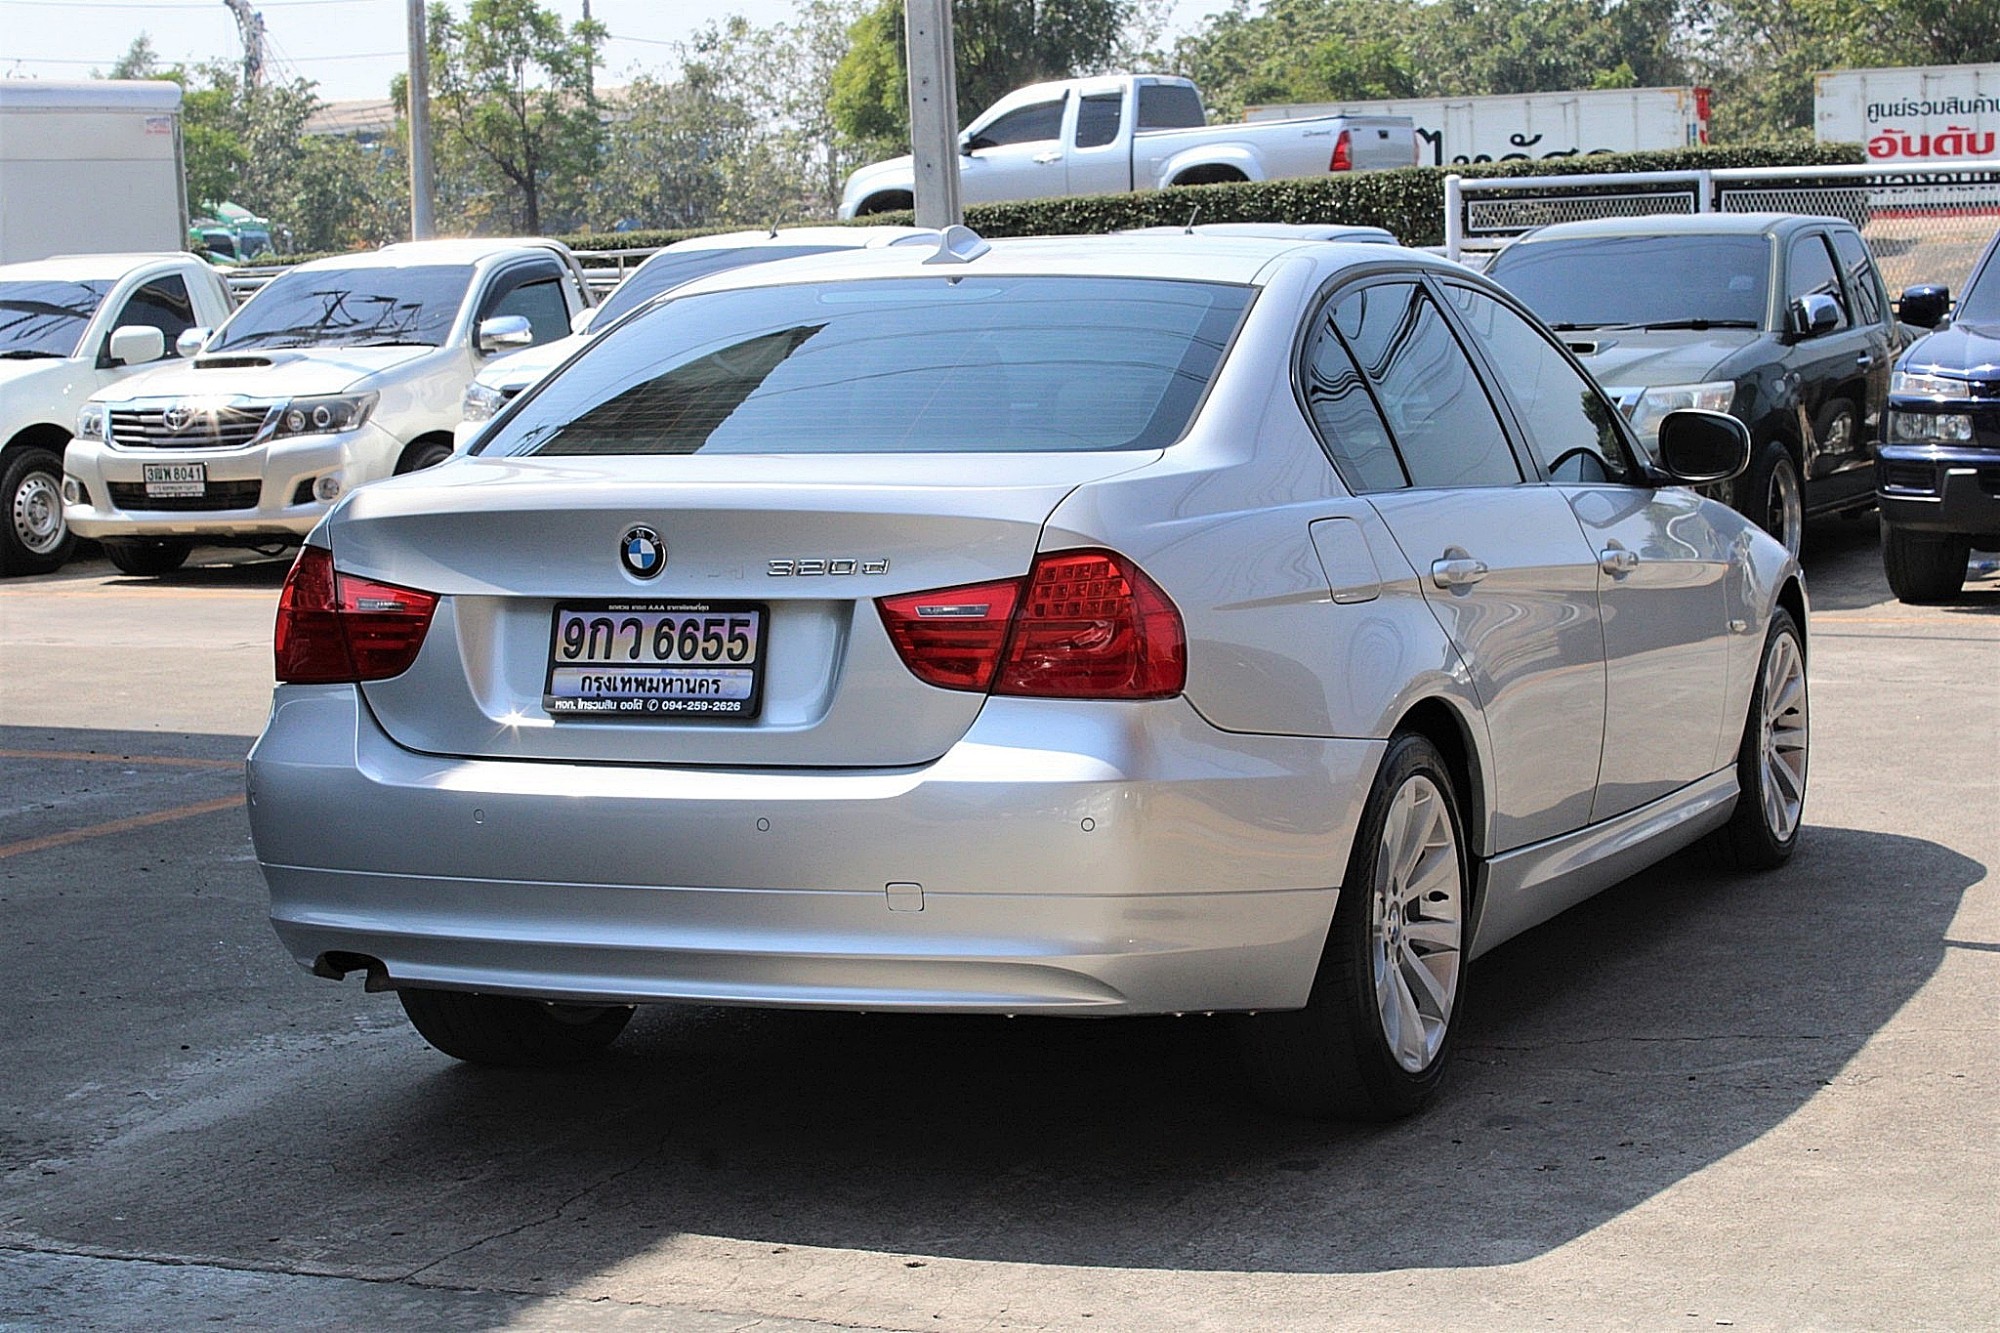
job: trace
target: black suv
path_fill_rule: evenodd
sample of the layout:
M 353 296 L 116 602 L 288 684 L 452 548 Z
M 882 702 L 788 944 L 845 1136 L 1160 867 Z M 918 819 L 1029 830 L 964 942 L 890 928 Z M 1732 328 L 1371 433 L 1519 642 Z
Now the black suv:
M 1978 261 L 1953 319 L 1944 323 L 1949 293 L 1942 287 L 1913 289 L 1903 297 L 1902 320 L 1934 330 L 1909 347 L 1895 368 L 1878 448 L 1877 495 L 1882 514 L 1884 567 L 1892 590 L 1904 602 L 1945 600 L 1961 591 L 1971 548 L 2000 548 L 2000 256 L 2000 235 L 1996 235 Z
M 1702 214 L 1611 219 L 1552 225 L 1529 233 L 1503 250 L 1487 271 L 1564 336 L 1651 450 L 1661 419 L 1672 410 L 1691 407 L 1731 412 L 1749 426 L 1754 444 L 1751 466 L 1723 497 L 1798 552 L 1806 515 L 1863 511 L 1875 502 L 1871 449 L 1895 354 L 1906 342 L 1870 251 L 1854 225 L 1836 218 L 1770 214 Z

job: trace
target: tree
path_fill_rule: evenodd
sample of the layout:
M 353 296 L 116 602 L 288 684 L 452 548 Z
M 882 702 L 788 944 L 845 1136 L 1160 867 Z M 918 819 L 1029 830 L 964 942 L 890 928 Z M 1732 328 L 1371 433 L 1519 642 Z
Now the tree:
M 953 17 L 957 91 L 962 119 L 969 119 L 1018 86 L 1102 69 L 1123 49 L 1125 25 L 1141 11 L 1135 0 L 953 0 Z M 848 28 L 849 49 L 833 71 L 831 108 L 838 130 L 855 141 L 908 143 L 908 120 L 903 0 L 879 0 Z
M 107 77 L 119 80 L 150 79 L 158 77 L 159 64 L 156 51 L 147 33 L 142 31 L 133 40 L 125 53 L 112 67 Z
M 460 204 L 476 223 L 500 213 L 508 227 L 537 235 L 548 221 L 572 226 L 584 209 L 583 190 L 597 164 L 603 135 L 591 74 L 605 29 L 587 20 L 566 27 L 559 16 L 529 0 L 474 0 L 461 21 L 444 2 L 431 5 L 429 37 L 434 115 L 444 134 L 437 151 L 442 177 L 456 174 L 461 181 Z
M 696 60 L 683 66 L 679 79 L 663 80 L 642 73 L 624 87 L 607 125 L 604 159 L 592 195 L 592 216 L 597 225 L 690 228 L 767 220 L 784 206 L 785 187 L 771 163 L 754 111 L 708 66 Z

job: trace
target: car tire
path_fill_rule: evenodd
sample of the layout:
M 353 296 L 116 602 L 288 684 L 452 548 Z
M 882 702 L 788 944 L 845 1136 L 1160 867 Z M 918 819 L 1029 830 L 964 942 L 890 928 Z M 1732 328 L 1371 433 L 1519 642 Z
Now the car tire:
M 399 475 L 420 471 L 437 465 L 452 457 L 453 447 L 448 443 L 433 439 L 415 441 L 405 449 L 399 459 L 394 470 Z
M 1738 485 L 1734 507 L 1757 522 L 1762 528 L 1780 541 L 1795 558 L 1802 548 L 1804 520 L 1803 492 L 1797 466 L 1781 440 L 1767 440 L 1756 453 Z
M 474 1064 L 505 1067 L 548 1067 L 578 1063 L 602 1053 L 622 1032 L 635 1010 L 629 1006 L 565 1005 L 509 996 L 428 989 L 402 989 L 397 992 L 409 1021 L 431 1046 L 454 1059 Z
M 1971 551 L 1970 539 L 1953 536 L 1919 535 L 1883 523 L 1881 531 L 1884 571 L 1892 592 L 1901 602 L 1919 604 L 1951 600 L 1962 591 Z
M 0 574 L 19 575 L 50 573 L 62 566 L 74 550 L 76 539 L 64 522 L 61 488 L 63 463 L 55 453 L 36 447 L 19 448 L 6 455 L 4 467 L 0 467 Z
M 1286 1113 L 1364 1121 L 1392 1121 L 1418 1112 L 1436 1096 L 1449 1063 L 1463 1000 L 1471 876 L 1458 800 L 1447 766 L 1434 744 L 1418 734 L 1394 737 L 1370 789 L 1322 956 L 1306 1006 L 1302 1010 L 1251 1016 L 1240 1022 L 1240 1044 L 1251 1083 L 1261 1100 Z
M 1739 797 L 1729 822 L 1720 832 L 1720 843 L 1728 858 L 1741 870 L 1762 871 L 1777 868 L 1792 857 L 1802 829 L 1808 773 L 1810 717 L 1804 646 L 1800 630 L 1790 613 L 1781 608 L 1774 612 L 1760 660 L 1737 760 Z
M 100 542 L 106 556 L 116 568 L 127 575 L 142 576 L 161 576 L 177 570 L 186 562 L 193 548 L 192 541 L 175 539 L 104 539 Z

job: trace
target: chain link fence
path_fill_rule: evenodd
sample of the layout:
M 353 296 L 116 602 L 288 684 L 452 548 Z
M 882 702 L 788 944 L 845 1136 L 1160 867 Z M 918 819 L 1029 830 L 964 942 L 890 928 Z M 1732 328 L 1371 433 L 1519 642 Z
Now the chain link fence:
M 2000 227 L 2000 161 L 1982 161 L 1953 166 L 1716 169 L 1711 171 L 1449 180 L 1446 191 L 1446 253 L 1477 265 L 1512 238 L 1539 226 L 1568 221 L 1667 214 L 1777 212 L 1841 217 L 1857 225 L 1873 251 L 1891 292 L 1922 283 L 1943 283 L 1960 292 L 1981 250 Z

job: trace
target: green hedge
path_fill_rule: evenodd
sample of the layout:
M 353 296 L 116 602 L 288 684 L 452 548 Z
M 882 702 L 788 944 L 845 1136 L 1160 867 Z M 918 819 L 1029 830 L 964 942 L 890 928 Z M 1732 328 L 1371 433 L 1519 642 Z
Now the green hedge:
M 1768 144 L 1611 154 L 1436 168 L 1418 168 L 1262 182 L 1207 185 L 1104 195 L 973 205 L 965 209 L 967 225 L 987 237 L 1099 233 L 1136 227 L 1185 223 L 1198 207 L 1200 222 L 1290 222 L 1382 226 L 1412 246 L 1442 243 L 1444 178 L 1450 173 L 1473 178 L 1786 166 L 1811 167 L 1866 163 L 1864 149 L 1858 144 Z M 659 247 L 689 238 L 742 228 L 705 228 L 574 234 L 556 237 L 584 257 L 595 251 Z M 908 211 L 873 215 L 857 224 L 909 224 L 913 216 Z M 316 255 L 274 260 L 286 264 Z

